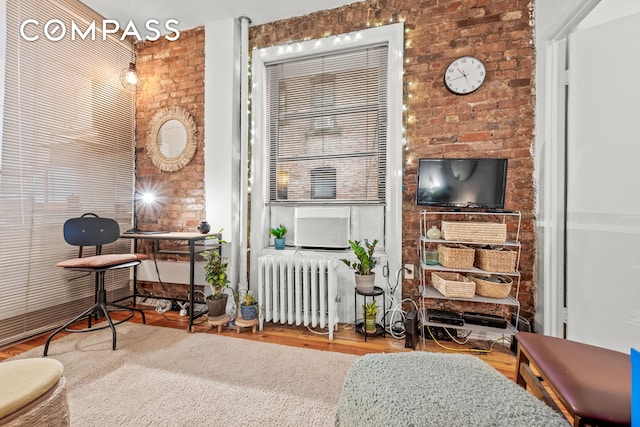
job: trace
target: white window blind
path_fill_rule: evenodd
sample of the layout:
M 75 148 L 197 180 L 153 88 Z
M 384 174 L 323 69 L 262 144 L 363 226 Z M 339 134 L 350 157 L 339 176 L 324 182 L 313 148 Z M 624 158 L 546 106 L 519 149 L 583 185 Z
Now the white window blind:
M 271 202 L 305 203 L 320 200 L 324 203 L 385 203 L 387 115 L 387 67 L 388 49 L 386 44 L 267 65 L 266 70 L 267 115 L 269 148 L 269 179 L 267 191 Z
M 69 30 L 72 21 L 84 27 L 96 18 L 88 10 L 74 1 L 7 0 L 5 12 L 6 26 L 2 26 L 5 42 L 3 57 L 4 90 L 1 114 L 0 173 L 0 326 L 0 346 L 54 327 L 78 314 L 94 301 L 94 278 L 54 267 L 56 262 L 77 256 L 77 248 L 64 243 L 62 227 L 65 220 L 89 212 L 116 219 L 124 227 L 130 227 L 131 215 L 134 159 L 134 93 L 123 88 L 119 80 L 120 71 L 132 60 L 131 46 L 114 37 L 103 41 L 101 32 L 97 29 L 95 40 L 71 40 L 69 33 L 61 41 L 48 41 L 43 32 L 43 25 L 52 19 L 62 20 Z M 128 295 L 128 274 L 125 270 L 107 275 L 108 298 Z M 40 40 L 28 42 L 20 37 L 19 26 L 27 19 L 36 19 L 41 26 L 30 26 L 30 33 L 40 35 Z M 125 241 L 103 248 L 104 253 L 129 251 L 129 244 Z

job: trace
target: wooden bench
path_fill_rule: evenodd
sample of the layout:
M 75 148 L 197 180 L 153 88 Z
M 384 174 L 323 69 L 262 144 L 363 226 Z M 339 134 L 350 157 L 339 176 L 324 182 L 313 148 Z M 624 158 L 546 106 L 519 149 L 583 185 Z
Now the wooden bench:
M 532 393 L 558 411 L 561 411 L 542 384 L 540 380 L 547 384 L 572 418 L 574 426 L 622 426 L 631 424 L 631 367 L 630 358 L 627 354 L 603 348 L 564 339 L 524 332 L 515 334 L 518 344 L 518 352 L 516 368 L 516 383 L 525 388 L 529 386 Z M 533 373 L 530 364 L 535 367 L 539 377 Z

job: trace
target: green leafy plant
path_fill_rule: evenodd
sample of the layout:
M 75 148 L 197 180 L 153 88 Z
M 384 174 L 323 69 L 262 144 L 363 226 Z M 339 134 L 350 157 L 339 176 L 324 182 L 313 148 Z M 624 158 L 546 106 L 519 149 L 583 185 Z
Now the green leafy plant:
M 271 228 L 269 232 L 273 236 L 278 239 L 282 239 L 286 233 L 287 229 L 284 225 L 280 224 L 279 226 L 275 228 Z
M 207 299 L 222 299 L 224 294 L 224 290 L 229 282 L 227 272 L 228 263 L 226 258 L 221 256 L 220 252 L 217 250 L 209 250 L 202 253 L 205 263 L 204 269 L 205 271 L 205 281 L 212 286 L 212 295 L 208 296 Z M 217 238 L 220 245 L 227 243 L 221 238 L 223 229 L 220 229 L 216 235 L 208 236 L 207 239 L 212 238 Z
M 371 270 L 377 265 L 377 259 L 373 257 L 375 247 L 378 241 L 377 239 L 370 243 L 365 239 L 364 244 L 364 248 L 361 244 L 361 241 L 355 241 L 349 240 L 348 243 L 356 255 L 357 261 L 352 262 L 348 259 L 342 259 L 343 262 L 349 267 L 355 270 L 359 275 L 369 275 L 373 274 Z
M 378 311 L 378 307 L 375 300 L 372 300 L 371 302 L 362 305 L 363 313 L 365 317 L 372 317 L 376 316 Z
M 248 306 L 252 305 L 257 304 L 257 300 L 255 299 L 251 293 L 247 292 L 244 296 L 243 300 L 240 302 L 242 306 L 243 305 Z

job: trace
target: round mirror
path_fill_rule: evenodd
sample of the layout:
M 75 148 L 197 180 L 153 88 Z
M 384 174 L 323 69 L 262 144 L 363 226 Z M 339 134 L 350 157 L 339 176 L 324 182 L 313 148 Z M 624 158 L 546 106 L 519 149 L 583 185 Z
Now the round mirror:
M 147 140 L 147 152 L 154 164 L 162 170 L 170 172 L 178 170 L 187 165 L 190 161 L 195 153 L 197 146 L 196 134 L 197 130 L 196 124 L 190 114 L 185 110 L 179 107 L 172 107 L 157 113 L 152 120 Z
M 187 138 L 186 130 L 182 122 L 172 119 L 164 123 L 160 128 L 157 135 L 157 144 L 160 151 L 166 158 L 174 158 L 180 155 L 186 146 Z

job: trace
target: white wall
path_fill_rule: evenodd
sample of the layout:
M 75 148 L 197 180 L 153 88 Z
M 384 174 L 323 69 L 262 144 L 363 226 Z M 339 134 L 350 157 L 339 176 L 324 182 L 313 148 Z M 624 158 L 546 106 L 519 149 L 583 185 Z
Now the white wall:
M 223 239 L 231 243 L 229 258 L 229 275 L 231 286 L 235 288 L 238 280 L 238 247 L 239 201 L 238 197 L 239 179 L 239 149 L 240 145 L 239 122 L 240 99 L 239 80 L 239 28 L 235 18 L 211 22 L 205 26 L 205 115 L 204 150 L 205 204 L 207 221 L 211 224 L 212 232 L 223 228 Z
M 640 273 L 640 199 L 637 187 L 640 177 L 637 161 L 640 156 L 640 139 L 637 134 L 638 113 L 637 101 L 640 96 L 640 87 L 636 83 L 635 70 L 640 69 L 640 56 L 628 53 L 637 50 L 637 41 L 640 37 L 640 12 L 575 31 L 569 38 L 569 84 L 567 134 L 567 241 L 566 275 L 568 317 L 567 322 L 567 338 L 628 353 L 632 347 L 640 348 L 640 289 L 637 285 L 637 278 Z
M 548 335 L 563 336 L 564 278 L 565 269 L 564 248 L 565 195 L 564 191 L 565 171 L 565 97 L 564 74 L 568 34 L 636 13 L 640 10 L 640 2 L 623 0 L 560 2 L 553 0 L 537 0 L 536 5 L 536 87 L 537 91 L 535 156 L 536 168 L 538 255 L 538 315 L 535 329 Z M 580 277 L 570 290 L 569 329 L 575 331 L 577 326 L 585 326 L 586 335 L 568 335 L 575 339 L 622 350 L 628 347 L 629 333 L 623 331 L 638 324 L 636 311 L 627 307 L 626 303 L 633 298 L 618 295 L 616 304 L 601 297 L 612 290 L 612 283 L 617 282 L 621 273 L 626 277 L 634 277 L 632 260 L 627 257 L 619 257 L 626 265 L 613 267 L 608 276 L 614 280 L 602 280 L 608 266 L 600 260 L 613 258 L 620 245 L 629 245 L 621 233 L 617 238 L 613 229 L 620 229 L 625 236 L 638 227 L 629 223 L 629 217 L 619 224 L 620 217 L 611 216 L 601 232 L 575 223 L 576 216 L 574 211 L 569 219 L 570 239 L 567 249 L 571 257 L 568 274 L 592 272 Z M 599 134 L 593 131 L 582 135 L 567 155 L 570 167 L 578 165 L 576 156 L 589 157 L 595 161 L 588 167 L 581 166 L 576 170 L 570 169 L 569 173 L 581 173 L 588 178 L 600 173 L 603 163 L 599 154 L 611 148 L 609 131 L 587 148 L 585 137 Z M 624 107 L 625 101 L 608 93 L 610 73 L 602 70 L 594 83 L 604 90 L 596 98 L 577 103 L 587 108 L 603 107 L 615 116 L 615 109 L 620 106 L 628 111 L 630 106 Z M 586 186 L 585 181 L 574 175 L 569 177 L 569 194 L 590 197 L 598 185 Z M 581 118 L 570 131 L 574 136 L 582 124 L 594 122 L 604 131 L 613 124 L 604 122 L 602 114 L 590 119 Z M 627 156 L 633 147 L 619 139 L 613 144 L 619 156 Z M 615 40 L 609 40 L 605 49 L 615 55 L 624 53 Z M 573 76 L 569 90 L 589 94 L 594 86 L 576 87 Z M 604 174 L 615 176 L 619 171 L 614 167 Z M 602 208 L 602 204 L 591 200 L 589 206 Z M 580 74 L 585 68 L 579 65 L 572 73 Z M 584 298 L 596 301 L 595 306 L 589 307 Z M 581 206 L 581 201 L 569 201 L 570 206 Z M 596 330 L 592 322 L 608 327 Z M 620 309 L 627 315 L 626 320 L 619 317 Z M 621 200 L 618 210 L 629 203 Z M 617 318 L 616 322 L 609 324 L 607 319 Z M 594 242 L 600 242 L 587 250 Z M 579 319 L 580 311 L 585 317 Z M 630 134 L 629 144 L 634 139 Z M 639 39 L 636 33 L 632 39 Z M 606 64 L 612 61 L 599 61 Z

